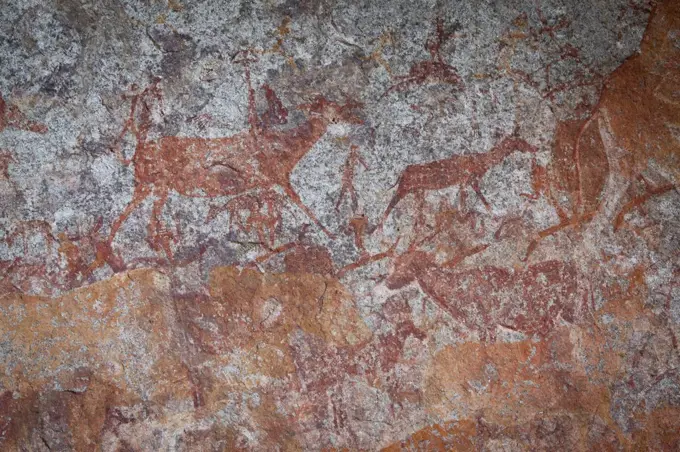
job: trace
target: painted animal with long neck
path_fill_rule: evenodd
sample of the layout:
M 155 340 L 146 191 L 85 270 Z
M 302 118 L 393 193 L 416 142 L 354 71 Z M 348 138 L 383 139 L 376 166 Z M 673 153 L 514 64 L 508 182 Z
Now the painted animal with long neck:
M 488 205 L 479 187 L 479 183 L 488 170 L 500 163 L 511 154 L 517 151 L 535 154 L 539 150 L 522 139 L 515 136 L 511 136 L 503 139 L 488 152 L 478 154 L 456 155 L 445 159 L 422 164 L 409 165 L 400 176 L 397 183 L 397 189 L 389 204 L 382 218 L 382 223 L 386 220 L 396 205 L 408 195 L 413 194 L 422 197 L 425 191 L 441 189 L 457 185 L 464 186 L 471 186 L 486 206 Z
M 457 257 L 439 265 L 431 253 L 419 250 L 413 246 L 393 260 L 393 268 L 386 280 L 386 286 L 390 289 L 399 289 L 415 281 L 426 295 L 455 320 L 462 323 L 470 332 L 477 334 L 482 341 L 495 341 L 497 327 L 501 326 L 530 336 L 535 335 L 544 336 L 555 328 L 559 319 L 569 322 L 575 321 L 579 306 L 576 269 L 567 263 L 555 260 L 544 261 L 515 271 L 499 267 L 486 265 L 470 269 L 458 269 L 454 268 L 463 260 L 486 249 L 485 244 L 462 251 Z
M 333 123 L 361 123 L 361 119 L 353 112 L 361 105 L 351 102 L 341 105 L 319 96 L 313 102 L 296 107 L 307 115 L 307 120 L 296 127 L 282 130 L 260 127 L 255 110 L 253 91 L 249 90 L 249 115 L 250 129 L 232 136 L 217 138 L 163 136 L 154 140 L 149 140 L 149 133 L 153 125 L 152 114 L 154 107 L 162 102 L 160 80 L 155 80 L 153 84 L 132 98 L 131 111 L 120 138 L 129 132 L 136 136 L 135 154 L 127 160 L 118 149 L 114 149 L 124 164 L 134 164 L 135 184 L 133 198 L 112 225 L 109 236 L 109 245 L 128 216 L 150 195 L 155 197 L 147 240 L 154 250 L 163 249 L 168 257 L 172 256 L 169 233 L 162 231 L 160 215 L 171 190 L 188 197 L 211 198 L 221 196 L 238 196 L 255 189 L 270 189 L 278 185 L 290 200 L 302 210 L 327 236 L 333 236 L 301 200 L 290 181 L 291 172 Z

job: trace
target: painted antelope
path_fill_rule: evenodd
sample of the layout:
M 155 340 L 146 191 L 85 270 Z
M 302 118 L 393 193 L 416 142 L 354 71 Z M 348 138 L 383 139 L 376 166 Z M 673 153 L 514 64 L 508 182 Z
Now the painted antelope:
M 449 261 L 439 265 L 432 254 L 417 249 L 412 244 L 406 252 L 396 257 L 393 262 L 393 269 L 385 281 L 389 289 L 399 289 L 415 281 L 427 296 L 454 319 L 460 322 L 483 341 L 495 341 L 497 325 L 531 336 L 535 334 L 544 336 L 554 329 L 560 317 L 567 322 L 573 322 L 577 313 L 578 302 L 576 268 L 564 262 L 555 260 L 541 262 L 516 271 L 493 266 L 483 266 L 471 269 L 459 270 L 454 269 L 463 260 L 486 249 L 486 245 L 471 247 Z
M 148 228 L 148 241 L 154 250 L 162 249 L 171 260 L 170 234 L 163 231 L 159 217 L 171 190 L 188 197 L 242 196 L 255 189 L 268 190 L 278 185 L 290 200 L 306 213 L 309 218 L 328 235 L 333 236 L 301 200 L 290 182 L 291 173 L 297 164 L 324 134 L 330 124 L 341 122 L 358 124 L 363 122 L 354 112 L 361 104 L 349 102 L 341 105 L 319 96 L 309 104 L 297 105 L 298 109 L 306 113 L 308 119 L 296 127 L 283 130 L 262 127 L 255 109 L 254 91 L 249 85 L 249 115 L 250 129 L 229 137 L 215 138 L 164 136 L 155 140 L 149 140 L 153 102 L 161 102 L 160 80 L 155 80 L 150 86 L 132 98 L 130 114 L 120 138 L 130 131 L 136 138 L 135 154 L 128 160 L 115 149 L 124 164 L 134 163 L 135 187 L 132 200 L 112 225 L 108 243 L 113 240 L 118 230 L 133 211 L 150 195 L 155 197 L 151 219 Z M 245 71 L 250 86 L 249 71 Z
M 409 194 L 414 194 L 422 201 L 425 190 L 437 190 L 456 185 L 470 186 L 488 209 L 489 205 L 479 189 L 479 182 L 489 169 L 500 163 L 511 154 L 517 151 L 535 154 L 538 149 L 517 136 L 511 136 L 503 139 L 488 152 L 480 154 L 460 155 L 455 155 L 446 159 L 422 164 L 409 165 L 400 176 L 397 182 L 397 189 L 389 204 L 381 221 L 381 225 L 387 219 L 395 206 Z

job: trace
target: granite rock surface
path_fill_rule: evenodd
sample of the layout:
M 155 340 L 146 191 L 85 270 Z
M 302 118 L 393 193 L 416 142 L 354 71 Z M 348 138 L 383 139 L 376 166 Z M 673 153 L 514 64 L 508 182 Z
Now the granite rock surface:
M 679 450 L 680 434 L 680 2 L 673 0 L 508 0 L 502 1 L 196 0 L 5 0 L 0 8 L 0 451 L 442 450 Z

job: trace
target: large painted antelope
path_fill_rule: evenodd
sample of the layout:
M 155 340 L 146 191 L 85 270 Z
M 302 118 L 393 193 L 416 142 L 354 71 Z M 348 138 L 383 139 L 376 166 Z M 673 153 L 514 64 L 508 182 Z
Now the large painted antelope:
M 163 250 L 171 259 L 170 234 L 163 232 L 160 216 L 170 191 L 189 197 L 240 196 L 257 189 L 268 190 L 278 186 L 292 202 L 300 208 L 328 237 L 333 235 L 303 202 L 291 184 L 291 173 L 297 164 L 326 132 L 329 125 L 340 122 L 357 124 L 363 122 L 355 113 L 360 104 L 349 102 L 342 105 L 318 96 L 310 103 L 298 105 L 297 109 L 306 113 L 306 121 L 293 128 L 282 130 L 264 127 L 258 119 L 255 107 L 254 90 L 249 85 L 249 115 L 250 129 L 232 136 L 217 138 L 165 136 L 152 140 L 148 138 L 152 124 L 152 107 L 162 102 L 161 81 L 156 79 L 150 86 L 132 97 L 130 113 L 120 138 L 129 132 L 136 138 L 136 146 L 133 156 L 127 160 L 117 148 L 117 153 L 123 164 L 134 164 L 134 193 L 131 201 L 111 226 L 109 244 L 115 237 L 116 233 L 132 212 L 150 196 L 155 197 L 147 240 L 154 250 Z

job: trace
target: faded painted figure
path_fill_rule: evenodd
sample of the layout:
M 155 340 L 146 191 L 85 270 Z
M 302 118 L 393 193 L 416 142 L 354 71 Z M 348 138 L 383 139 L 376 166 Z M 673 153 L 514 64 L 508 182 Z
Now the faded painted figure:
M 395 259 L 394 267 L 386 282 L 388 289 L 399 289 L 415 281 L 427 296 L 454 319 L 462 324 L 472 333 L 476 333 L 481 341 L 496 342 L 497 326 L 529 336 L 545 336 L 563 321 L 572 324 L 579 314 L 579 300 L 576 269 L 568 263 L 555 260 L 545 261 L 514 271 L 489 265 L 471 269 L 457 270 L 452 267 L 461 261 L 456 259 L 438 266 L 433 256 L 423 251 L 410 250 Z

